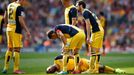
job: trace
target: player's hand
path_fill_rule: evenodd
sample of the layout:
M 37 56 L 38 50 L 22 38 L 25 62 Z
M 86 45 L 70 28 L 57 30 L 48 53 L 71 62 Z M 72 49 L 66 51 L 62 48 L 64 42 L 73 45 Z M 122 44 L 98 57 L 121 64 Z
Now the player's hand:
M 31 39 L 31 33 L 29 32 L 25 33 L 27 34 L 27 38 L 30 39 Z
M 88 40 L 87 38 L 86 43 L 90 45 L 92 43 L 89 38 Z

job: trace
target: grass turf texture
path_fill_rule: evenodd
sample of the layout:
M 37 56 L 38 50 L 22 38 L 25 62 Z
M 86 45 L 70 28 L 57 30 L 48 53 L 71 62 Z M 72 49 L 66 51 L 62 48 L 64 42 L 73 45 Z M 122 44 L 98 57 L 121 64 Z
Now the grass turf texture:
M 40 53 L 42 54 L 36 53 L 21 53 L 21 64 L 20 66 L 21 70 L 25 71 L 27 73 L 25 74 L 21 74 L 24 75 L 48 75 L 45 72 L 47 67 L 52 64 L 53 64 L 53 60 L 55 56 L 59 55 L 61 53 Z M 111 54 L 106 55 L 108 56 L 102 57 L 101 58 L 101 62 L 102 64 L 110 66 L 114 68 L 119 68 L 124 70 L 128 73 L 126 75 L 130 74 L 134 75 L 134 54 L 121 54 L 113 53 Z M 6 75 L 14 75 L 12 74 L 13 66 L 13 62 L 11 59 L 10 67 L 7 74 L 3 74 Z M 4 58 L 3 56 L 1 59 L 0 57 L 0 70 L 1 72 L 3 68 Z M 85 56 L 84 57 L 84 53 L 81 53 L 81 57 L 82 57 L 89 58 Z M 108 75 L 106 74 L 98 74 L 99 75 Z M 88 74 L 80 74 L 83 75 L 90 75 Z M 0 71 L 0 75 L 4 75 L 1 73 Z M 53 75 L 57 75 L 55 74 L 50 74 Z M 114 74 L 109 74 L 112 75 L 116 75 Z M 92 75 L 96 75 L 96 74 L 92 74 Z M 69 75 L 71 75 L 70 73 Z

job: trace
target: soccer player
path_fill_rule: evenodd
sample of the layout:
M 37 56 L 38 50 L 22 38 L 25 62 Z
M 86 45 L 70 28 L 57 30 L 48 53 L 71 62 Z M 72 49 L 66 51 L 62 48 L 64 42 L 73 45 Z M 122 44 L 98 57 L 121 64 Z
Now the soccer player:
M 99 17 L 100 21 L 100 22 L 104 30 L 104 37 L 103 41 L 105 41 L 106 28 L 107 23 L 106 18 L 104 14 L 105 13 L 101 11 L 99 14 L 100 19 Z M 103 43 L 103 51 L 102 55 L 105 56 L 106 54 L 105 49 L 105 45 Z
M 3 11 L 4 10 L 0 9 L 0 45 L 2 42 L 2 38 L 3 28 L 4 22 L 3 15 Z M 0 47 L 0 53 L 1 51 L 1 45 Z
M 11 3 L 7 6 L 7 12 L 6 10 L 5 15 L 4 17 L 5 21 L 7 24 L 7 28 L 6 32 L 7 36 L 7 48 L 8 46 L 5 56 L 5 61 L 4 68 L 2 72 L 3 73 L 7 73 L 7 71 L 9 67 L 9 62 L 13 54 L 14 61 L 14 65 L 13 72 L 15 74 L 20 74 L 24 73 L 23 71 L 19 70 L 20 58 L 20 50 L 22 47 L 22 30 L 23 28 L 26 32 L 28 38 L 32 37 L 31 36 L 31 35 L 24 20 L 25 15 L 24 12 L 24 8 L 22 7 L 23 3 L 26 0 L 17 0 Z
M 90 44 L 91 48 L 91 52 L 90 65 L 91 66 L 89 70 L 90 73 L 98 73 L 99 69 L 99 65 L 100 53 L 100 48 L 102 48 L 103 41 L 104 31 L 102 26 L 101 25 L 99 20 L 95 14 L 90 11 L 91 10 L 86 9 L 86 5 L 84 1 L 78 1 L 76 5 L 78 11 L 82 13 L 86 23 L 87 37 L 87 43 Z M 91 34 L 91 39 L 90 36 L 90 32 Z
M 65 8 L 64 14 L 65 20 L 65 24 L 75 25 L 76 27 L 77 23 L 77 10 L 73 4 L 72 0 L 61 0 L 61 1 Z
M 48 67 L 46 72 L 49 74 L 50 74 L 61 71 L 63 67 L 63 62 L 62 64 L 63 60 L 63 55 L 61 55 L 57 56 L 54 60 L 54 64 Z M 125 71 L 118 68 L 116 69 L 113 68 L 105 65 L 99 64 L 99 73 L 115 73 L 120 74 L 121 73 L 125 73 Z M 88 59 L 82 58 L 80 58 L 80 60 L 78 64 L 78 69 L 80 72 L 81 73 L 87 73 L 89 72 L 85 72 L 90 68 L 90 63 Z M 67 65 L 67 69 L 68 73 L 72 73 L 74 69 L 75 65 L 74 67 L 74 60 L 72 59 L 75 59 L 71 56 L 69 56 L 68 64 Z
M 85 36 L 84 31 L 75 26 L 71 25 L 63 24 L 59 24 L 61 25 L 57 25 L 54 29 L 47 32 L 48 37 L 51 39 L 55 39 L 60 38 L 63 43 L 64 43 L 63 52 L 63 70 L 58 74 L 67 74 L 67 70 L 68 56 L 70 51 L 72 52 L 74 56 L 74 60 L 75 64 L 74 63 L 75 67 L 75 71 L 79 70 L 78 69 L 79 57 L 79 49 L 81 49 L 82 45 L 85 40 Z M 67 42 L 67 38 L 70 38 L 71 42 L 69 43 Z

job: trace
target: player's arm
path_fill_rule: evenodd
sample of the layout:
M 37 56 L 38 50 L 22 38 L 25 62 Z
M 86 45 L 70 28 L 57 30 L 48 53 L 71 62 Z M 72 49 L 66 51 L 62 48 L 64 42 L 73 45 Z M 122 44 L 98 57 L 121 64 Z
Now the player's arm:
M 30 32 L 26 24 L 24 19 L 25 17 L 23 6 L 22 8 L 21 6 L 17 8 L 17 13 L 19 17 L 19 21 L 24 30 L 27 32 L 27 36 L 30 37 L 31 37 Z
M 73 8 L 69 11 L 71 12 L 72 20 L 72 25 L 77 25 L 77 9 L 75 8 Z
M 4 26 L 6 26 L 8 22 L 8 20 L 7 9 L 4 14 Z
M 88 43 L 89 43 L 90 35 L 90 25 L 89 12 L 87 11 L 86 10 L 83 14 L 84 19 L 85 17 L 86 26 L 87 34 L 87 38 L 86 38 Z
M 56 30 L 56 33 L 59 38 L 63 41 L 64 45 L 66 45 L 67 41 L 67 40 L 64 35 L 60 30 Z

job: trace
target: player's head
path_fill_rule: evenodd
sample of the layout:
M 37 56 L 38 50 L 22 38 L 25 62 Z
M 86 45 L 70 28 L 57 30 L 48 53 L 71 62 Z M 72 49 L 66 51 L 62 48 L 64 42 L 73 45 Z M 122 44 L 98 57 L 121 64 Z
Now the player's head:
M 104 16 L 104 12 L 102 11 L 101 10 L 99 14 L 101 15 L 99 16 Z
M 58 72 L 58 67 L 56 65 L 52 65 L 48 67 L 46 73 L 51 74 L 56 72 L 57 70 Z
M 86 3 L 84 1 L 80 0 L 76 2 L 76 6 L 78 11 L 82 11 L 81 10 L 86 8 Z
M 62 4 L 66 7 L 68 7 L 71 3 L 72 5 L 72 0 L 61 0 Z
M 56 39 L 57 37 L 57 35 L 54 30 L 49 30 L 47 33 L 48 38 L 51 39 Z
M 25 0 L 15 0 L 18 2 L 22 5 L 23 5 Z

